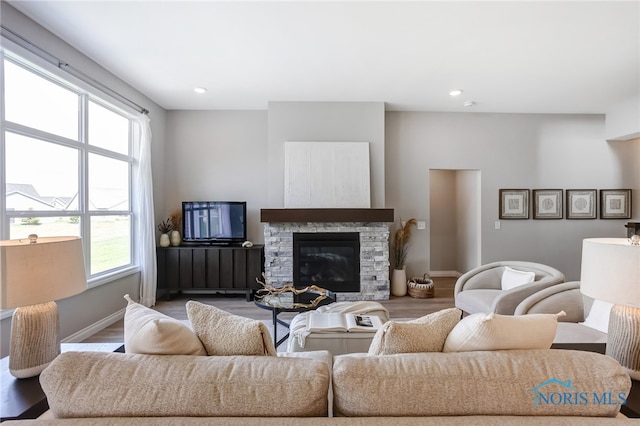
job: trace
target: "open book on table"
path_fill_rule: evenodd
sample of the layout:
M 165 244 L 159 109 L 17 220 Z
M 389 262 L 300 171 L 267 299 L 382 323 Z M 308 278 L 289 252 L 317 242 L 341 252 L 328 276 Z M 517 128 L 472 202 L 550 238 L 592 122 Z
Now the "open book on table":
M 365 314 L 341 313 L 322 313 L 311 311 L 308 319 L 307 330 L 313 332 L 375 332 L 382 326 L 382 322 L 378 316 Z

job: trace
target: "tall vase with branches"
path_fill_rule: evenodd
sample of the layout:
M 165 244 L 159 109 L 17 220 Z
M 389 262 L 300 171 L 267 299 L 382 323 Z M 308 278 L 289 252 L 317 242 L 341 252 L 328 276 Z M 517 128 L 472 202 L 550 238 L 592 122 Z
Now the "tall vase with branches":
M 413 218 L 408 220 L 396 230 L 394 238 L 394 267 L 391 284 L 391 294 L 395 296 L 403 296 L 407 294 L 407 285 L 405 265 L 413 229 L 416 224 L 416 220 Z
M 170 236 L 171 246 L 179 246 L 181 243 L 181 237 L 180 233 L 182 217 L 182 212 L 179 208 L 170 213 L 170 219 L 173 226 L 173 230 L 171 232 Z

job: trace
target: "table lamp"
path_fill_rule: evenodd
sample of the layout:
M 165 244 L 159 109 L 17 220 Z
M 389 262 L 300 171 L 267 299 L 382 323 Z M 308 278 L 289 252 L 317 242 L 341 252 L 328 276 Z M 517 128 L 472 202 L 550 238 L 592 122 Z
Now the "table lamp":
M 633 379 L 640 380 L 640 245 L 635 244 L 631 239 L 621 238 L 592 238 L 583 240 L 581 272 L 581 292 L 587 296 L 614 304 L 611 310 L 608 328 L 606 354 L 617 360 L 625 369 Z
M 13 314 L 10 346 L 9 369 L 12 375 L 18 378 L 36 377 L 60 352 L 58 305 L 54 301 L 80 293 L 87 289 L 87 284 L 81 240 L 79 237 L 51 237 L 39 238 L 35 235 L 30 235 L 28 239 L 0 241 L 0 308 L 17 308 Z

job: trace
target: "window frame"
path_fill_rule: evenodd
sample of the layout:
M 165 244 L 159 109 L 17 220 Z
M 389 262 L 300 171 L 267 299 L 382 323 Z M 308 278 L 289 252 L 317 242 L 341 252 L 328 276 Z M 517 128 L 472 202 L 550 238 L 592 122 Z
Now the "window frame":
M 136 248 L 139 244 L 136 238 L 135 204 L 132 197 L 136 191 L 134 177 L 135 154 L 137 150 L 135 110 L 100 90 L 70 75 L 39 57 L 3 37 L 0 49 L 0 88 L 3 94 L 0 98 L 0 163 L 3 169 L 6 161 L 6 145 L 5 134 L 8 132 L 78 150 L 78 203 L 77 210 L 37 210 L 8 212 L 6 202 L 6 173 L 0 173 L 0 186 L 2 190 L 0 198 L 0 239 L 9 239 L 11 218 L 32 217 L 67 217 L 81 216 L 79 233 L 82 238 L 88 287 L 92 288 L 138 272 L 140 268 Z M 5 82 L 4 63 L 5 59 L 67 90 L 74 92 L 78 97 L 78 141 L 5 120 L 4 87 Z M 128 179 L 128 210 L 114 210 L 102 211 L 89 209 L 88 193 L 89 189 L 89 175 L 88 162 L 90 153 L 121 161 L 127 163 Z M 91 274 L 91 219 L 97 217 L 109 217 L 129 216 L 129 248 L 130 258 L 128 264 Z M 123 117 L 128 120 L 128 155 L 89 144 L 88 139 L 89 101 Z

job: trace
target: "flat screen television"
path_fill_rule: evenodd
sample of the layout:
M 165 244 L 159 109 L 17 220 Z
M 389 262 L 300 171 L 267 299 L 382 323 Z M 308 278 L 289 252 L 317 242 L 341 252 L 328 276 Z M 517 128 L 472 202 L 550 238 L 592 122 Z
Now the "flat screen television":
M 186 201 L 182 203 L 183 242 L 216 245 L 227 245 L 242 244 L 246 239 L 247 234 L 246 227 L 246 202 L 228 201 Z

